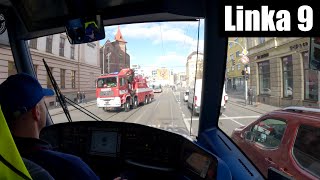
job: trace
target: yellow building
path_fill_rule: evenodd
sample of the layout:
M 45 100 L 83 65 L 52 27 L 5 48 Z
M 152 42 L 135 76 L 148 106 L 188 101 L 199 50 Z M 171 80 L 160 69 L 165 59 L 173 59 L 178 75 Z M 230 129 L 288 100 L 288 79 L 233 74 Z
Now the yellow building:
M 242 90 L 244 90 L 244 78 L 241 72 L 244 70 L 244 65 L 241 61 L 241 55 L 243 51 L 246 47 L 246 38 L 238 37 L 232 37 L 228 39 L 228 43 L 227 62 L 226 76 L 227 78 L 227 89 L 231 90 L 236 88 L 237 91 Z

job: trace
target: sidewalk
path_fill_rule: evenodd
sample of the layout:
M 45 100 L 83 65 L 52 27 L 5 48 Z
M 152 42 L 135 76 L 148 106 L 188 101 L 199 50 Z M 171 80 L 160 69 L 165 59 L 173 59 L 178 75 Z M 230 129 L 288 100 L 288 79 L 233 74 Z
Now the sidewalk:
M 244 108 L 261 114 L 265 114 L 272 111 L 279 109 L 282 109 L 279 107 L 273 106 L 261 103 L 259 103 L 253 102 L 253 105 L 245 105 L 245 103 L 244 99 L 242 99 L 235 97 L 229 96 L 228 104 L 230 102 L 232 104 L 243 107 Z
M 58 107 L 53 109 L 49 109 L 49 112 L 51 116 L 54 115 L 60 114 L 65 112 L 63 110 L 60 106 Z M 91 106 L 96 104 L 96 100 L 91 100 L 93 101 L 90 101 L 86 103 L 80 103 L 79 105 L 83 107 L 86 107 Z M 69 111 L 77 110 L 76 108 L 72 106 L 67 103 L 69 105 L 67 106 Z

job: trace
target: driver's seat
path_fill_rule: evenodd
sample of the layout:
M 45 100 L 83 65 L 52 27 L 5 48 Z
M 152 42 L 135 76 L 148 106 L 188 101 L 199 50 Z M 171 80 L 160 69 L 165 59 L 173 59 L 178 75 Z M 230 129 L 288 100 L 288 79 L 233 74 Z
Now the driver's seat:
M 38 180 L 47 179 L 52 180 L 53 178 L 47 171 L 38 165 L 31 161 L 27 159 L 21 157 L 13 139 L 0 106 L 0 138 L 1 136 L 0 145 L 0 179 L 28 179 L 26 180 L 35 179 L 40 179 Z

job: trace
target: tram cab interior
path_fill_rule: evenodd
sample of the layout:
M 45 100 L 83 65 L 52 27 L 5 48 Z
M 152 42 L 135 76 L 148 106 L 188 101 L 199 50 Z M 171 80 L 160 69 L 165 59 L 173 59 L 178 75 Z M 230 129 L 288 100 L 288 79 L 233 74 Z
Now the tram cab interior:
M 123 122 L 95 121 L 70 122 L 55 124 L 47 116 L 47 127 L 42 130 L 40 138 L 49 142 L 55 150 L 76 155 L 83 159 L 101 179 L 111 179 L 124 172 L 132 171 L 137 179 L 265 179 L 256 167 L 218 126 L 218 122 L 226 63 L 227 37 L 219 37 L 220 19 L 218 12 L 219 6 L 219 0 L 116 0 L 112 1 L 100 0 L 91 1 L 87 0 L 70 1 L 66 0 L 0 0 L 0 9 L 5 18 L 11 49 L 16 67 L 18 72 L 24 72 L 34 76 L 34 71 L 29 50 L 26 41 L 30 39 L 68 31 L 72 33 L 71 25 L 67 26 L 75 19 L 89 17 L 99 17 L 102 23 L 99 27 L 132 23 L 186 20 L 196 21 L 201 18 L 205 18 L 204 57 L 202 96 L 207 97 L 201 99 L 201 111 L 199 119 L 199 132 L 196 139 L 191 139 L 175 133 L 143 125 Z M 75 44 L 88 42 L 92 39 L 79 40 L 77 33 L 68 35 Z M 105 35 L 98 33 L 97 40 Z M 67 103 L 61 99 L 61 103 Z M 65 98 L 62 94 L 60 98 Z M 108 142 L 106 147 L 104 142 Z

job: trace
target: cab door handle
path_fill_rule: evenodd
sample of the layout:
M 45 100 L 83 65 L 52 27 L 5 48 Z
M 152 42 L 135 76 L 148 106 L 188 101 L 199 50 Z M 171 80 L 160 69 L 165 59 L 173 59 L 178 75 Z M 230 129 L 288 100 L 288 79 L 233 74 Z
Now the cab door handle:
M 280 168 L 280 172 L 281 171 L 291 177 L 294 175 L 290 174 L 286 168 Z
M 265 160 L 270 164 L 275 164 L 275 162 L 273 162 L 273 160 L 269 157 L 265 158 Z

